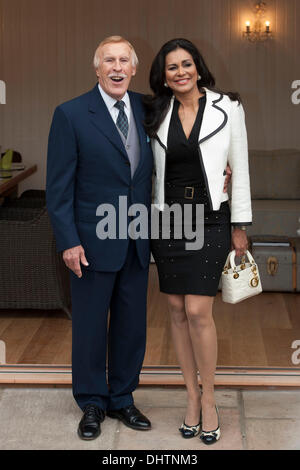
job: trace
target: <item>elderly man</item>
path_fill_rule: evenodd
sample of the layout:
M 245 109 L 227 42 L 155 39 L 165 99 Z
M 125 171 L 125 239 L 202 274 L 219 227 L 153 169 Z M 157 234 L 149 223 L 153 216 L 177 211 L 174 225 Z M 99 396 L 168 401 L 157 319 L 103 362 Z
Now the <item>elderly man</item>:
M 119 419 L 132 429 L 145 430 L 151 429 L 151 423 L 134 405 L 132 393 L 137 387 L 145 351 L 147 286 L 150 255 L 149 239 L 134 239 L 124 235 L 113 238 L 99 237 L 97 225 L 101 219 L 96 211 L 101 204 L 109 204 L 115 209 L 117 229 L 121 228 L 121 220 L 128 229 L 131 219 L 118 204 L 120 195 L 130 205 L 136 203 L 142 204 L 149 209 L 151 202 L 151 179 L 153 163 L 150 143 L 143 128 L 143 114 L 142 95 L 128 91 L 131 78 L 135 75 L 138 61 L 132 45 L 122 37 L 112 36 L 101 42 L 95 53 L 94 64 L 98 82 L 92 90 L 57 107 L 54 114 L 49 137 L 47 173 L 47 205 L 57 243 L 57 249 L 62 252 L 65 263 L 70 268 L 72 300 L 72 377 L 74 398 L 84 413 L 78 428 L 78 434 L 83 439 L 94 439 L 101 433 L 100 424 L 106 416 Z

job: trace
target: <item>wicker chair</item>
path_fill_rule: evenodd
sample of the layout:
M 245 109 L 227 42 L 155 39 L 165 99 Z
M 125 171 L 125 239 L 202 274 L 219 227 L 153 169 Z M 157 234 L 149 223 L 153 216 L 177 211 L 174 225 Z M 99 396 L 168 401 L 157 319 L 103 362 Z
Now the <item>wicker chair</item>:
M 25 190 L 19 198 L 5 198 L 5 199 L 1 207 L 14 207 L 35 208 L 41 208 L 46 206 L 46 195 L 44 190 Z
M 36 201 L 37 207 L 28 207 L 29 201 L 24 202 L 20 196 L 15 204 L 0 208 L 0 230 L 1 250 L 0 273 L 0 309 L 63 309 L 71 319 L 70 307 L 71 303 L 70 292 L 69 274 L 60 254 L 56 252 L 55 240 L 47 211 L 45 205 Z

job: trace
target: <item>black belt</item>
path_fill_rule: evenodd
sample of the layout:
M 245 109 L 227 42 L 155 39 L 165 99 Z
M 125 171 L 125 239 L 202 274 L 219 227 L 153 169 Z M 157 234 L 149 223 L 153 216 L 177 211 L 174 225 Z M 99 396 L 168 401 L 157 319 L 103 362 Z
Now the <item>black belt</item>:
M 197 197 L 202 196 L 207 196 L 206 189 L 205 185 L 189 186 L 180 186 L 174 185 L 170 183 L 166 183 L 166 192 L 168 195 L 171 193 L 179 197 L 183 197 L 183 198 L 191 200 L 195 198 L 197 195 Z

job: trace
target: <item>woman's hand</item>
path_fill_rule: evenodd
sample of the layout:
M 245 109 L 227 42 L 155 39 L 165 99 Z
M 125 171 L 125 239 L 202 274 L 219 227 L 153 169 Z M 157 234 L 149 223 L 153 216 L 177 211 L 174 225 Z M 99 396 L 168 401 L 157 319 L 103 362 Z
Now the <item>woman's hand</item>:
M 238 228 L 235 228 L 232 232 L 232 247 L 236 252 L 236 256 L 240 257 L 244 255 L 246 250 L 248 249 L 248 241 L 246 231 Z

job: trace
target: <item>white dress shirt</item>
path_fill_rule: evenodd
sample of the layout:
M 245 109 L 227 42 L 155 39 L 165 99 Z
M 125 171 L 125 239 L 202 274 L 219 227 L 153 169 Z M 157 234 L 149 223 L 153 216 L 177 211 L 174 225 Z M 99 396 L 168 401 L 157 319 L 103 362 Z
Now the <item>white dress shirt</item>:
M 102 97 L 115 124 L 116 124 L 117 118 L 119 113 L 119 109 L 118 109 L 114 106 L 115 104 L 118 100 L 117 100 L 109 95 L 101 88 L 100 84 L 98 84 L 98 87 Z M 124 111 L 128 119 L 128 126 L 130 123 L 130 112 L 131 110 L 130 105 L 130 101 L 128 93 L 126 92 L 122 99 L 122 100 L 125 104 L 124 109 Z

